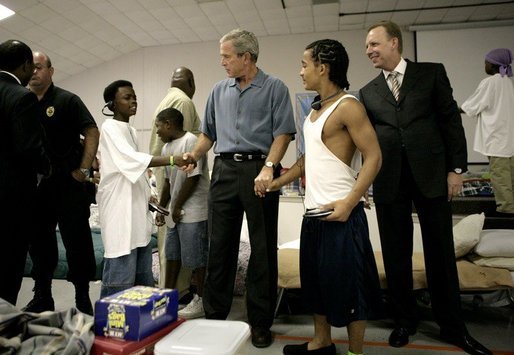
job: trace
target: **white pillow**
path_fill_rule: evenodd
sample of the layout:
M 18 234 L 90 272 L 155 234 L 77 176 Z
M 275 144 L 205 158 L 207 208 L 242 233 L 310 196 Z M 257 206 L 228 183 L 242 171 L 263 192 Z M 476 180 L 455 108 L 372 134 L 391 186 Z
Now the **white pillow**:
M 502 257 L 481 257 L 477 255 L 470 255 L 470 259 L 473 263 L 477 265 L 482 266 L 507 269 L 514 272 L 514 258 Z
M 485 229 L 480 234 L 480 240 L 476 246 L 474 252 L 479 255 L 485 257 L 514 257 L 514 229 Z
M 479 214 L 475 214 L 469 215 L 465 217 L 461 220 L 453 227 L 453 231 L 455 252 L 456 258 L 462 257 L 470 252 L 475 246 L 479 241 L 480 233 L 483 227 L 485 216 L 483 212 Z

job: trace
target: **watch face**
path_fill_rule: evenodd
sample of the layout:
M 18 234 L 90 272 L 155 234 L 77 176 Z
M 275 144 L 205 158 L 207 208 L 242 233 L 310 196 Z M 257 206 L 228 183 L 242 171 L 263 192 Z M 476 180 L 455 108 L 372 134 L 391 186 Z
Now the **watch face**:
M 462 169 L 458 168 L 455 168 L 454 171 L 456 174 L 461 174 L 462 173 Z
M 273 163 L 268 161 L 268 162 L 265 163 L 265 166 L 272 168 L 273 168 Z

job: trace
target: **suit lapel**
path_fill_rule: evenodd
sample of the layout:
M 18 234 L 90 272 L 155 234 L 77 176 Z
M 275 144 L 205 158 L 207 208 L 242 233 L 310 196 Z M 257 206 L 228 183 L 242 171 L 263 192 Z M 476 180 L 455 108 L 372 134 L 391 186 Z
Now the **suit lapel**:
M 407 93 L 411 91 L 418 79 L 418 66 L 414 63 L 406 59 L 407 65 L 400 89 L 399 98 L 398 103 L 401 103 L 405 97 Z M 373 84 L 377 93 L 381 96 L 387 101 L 393 105 L 398 105 L 390 89 L 382 72 L 380 74 L 373 80 Z
M 377 93 L 381 96 L 387 101 L 394 105 L 396 105 L 396 101 L 390 89 L 389 88 L 382 72 L 380 72 L 380 74 L 373 80 L 373 84 Z
M 398 102 L 401 103 L 405 97 L 407 93 L 411 92 L 414 86 L 418 79 L 418 75 L 417 74 L 418 70 L 418 66 L 414 63 L 406 59 L 407 65 L 400 90 L 399 98 Z

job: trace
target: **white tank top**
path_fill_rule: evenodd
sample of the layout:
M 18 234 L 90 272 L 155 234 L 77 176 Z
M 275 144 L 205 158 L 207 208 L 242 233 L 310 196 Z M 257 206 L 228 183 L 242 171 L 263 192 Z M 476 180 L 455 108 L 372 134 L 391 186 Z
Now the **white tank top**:
M 324 111 L 320 117 L 315 122 L 311 122 L 310 118 L 312 111 L 305 120 L 303 128 L 305 147 L 305 168 L 306 184 L 305 205 L 307 209 L 315 208 L 333 201 L 340 199 L 345 198 L 352 189 L 355 183 L 357 172 L 343 162 L 328 149 L 322 140 L 322 131 L 326 121 L 331 114 L 343 99 L 348 98 L 357 99 L 354 95 L 345 94 Z

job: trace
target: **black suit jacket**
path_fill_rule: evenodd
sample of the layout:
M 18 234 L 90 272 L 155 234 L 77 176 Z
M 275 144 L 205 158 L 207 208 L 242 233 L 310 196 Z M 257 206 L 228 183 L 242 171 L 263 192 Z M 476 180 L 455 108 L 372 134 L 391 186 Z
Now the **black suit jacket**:
M 48 174 L 50 167 L 49 160 L 45 153 L 43 142 L 44 134 L 39 119 L 38 101 L 36 95 L 18 83 L 15 78 L 4 72 L 0 72 L 0 192 L 4 197 L 4 194 L 21 194 L 20 188 L 29 189 L 28 183 L 35 187 L 37 173 Z
M 360 90 L 360 98 L 376 131 L 383 157 L 382 167 L 373 184 L 373 198 L 376 203 L 390 203 L 399 192 L 399 182 L 403 152 L 408 159 L 415 182 L 424 196 L 431 198 L 447 195 L 447 173 L 455 168 L 467 169 L 467 149 L 465 135 L 458 107 L 452 95 L 452 89 L 443 65 L 438 63 L 415 63 L 407 61 L 406 71 L 404 75 L 398 102 L 394 98 L 381 71 L 377 77 Z

